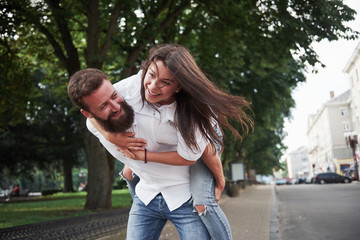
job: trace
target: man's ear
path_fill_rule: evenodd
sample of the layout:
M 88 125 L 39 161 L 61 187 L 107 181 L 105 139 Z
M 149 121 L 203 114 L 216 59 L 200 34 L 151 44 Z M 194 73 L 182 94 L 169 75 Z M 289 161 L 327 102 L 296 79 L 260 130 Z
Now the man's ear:
M 93 115 L 89 112 L 85 110 L 81 109 L 80 111 L 85 117 L 89 118 L 93 118 Z

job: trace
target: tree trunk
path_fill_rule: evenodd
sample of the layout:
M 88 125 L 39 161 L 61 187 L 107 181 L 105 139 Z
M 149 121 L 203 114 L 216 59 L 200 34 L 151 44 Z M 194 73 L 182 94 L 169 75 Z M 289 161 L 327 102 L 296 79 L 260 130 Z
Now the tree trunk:
M 88 192 L 84 209 L 89 210 L 106 209 L 110 209 L 112 205 L 111 202 L 111 196 L 113 184 L 113 177 L 114 171 L 115 161 L 101 144 L 98 139 L 98 138 L 93 135 L 86 129 L 86 131 L 84 135 L 85 139 L 85 147 L 86 155 L 88 163 L 88 179 L 87 192 Z
M 62 162 L 63 167 L 64 181 L 64 192 L 74 192 L 73 184 L 72 173 L 72 161 L 68 159 L 63 159 Z

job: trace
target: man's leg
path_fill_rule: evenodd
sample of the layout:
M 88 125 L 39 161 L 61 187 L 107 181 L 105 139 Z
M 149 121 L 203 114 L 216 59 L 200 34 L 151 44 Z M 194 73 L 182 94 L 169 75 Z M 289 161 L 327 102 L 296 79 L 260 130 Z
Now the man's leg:
M 193 207 L 192 200 L 189 200 L 180 207 L 174 211 L 170 212 L 166 206 L 166 215 L 169 221 L 171 221 L 175 226 L 178 232 L 181 239 L 184 240 L 207 240 L 211 238 L 205 226 L 201 220 L 197 212 L 195 212 Z M 163 210 L 165 214 L 165 207 Z
M 163 218 L 159 209 L 159 200 L 158 196 L 153 199 L 147 206 L 135 195 L 133 199 L 133 203 L 129 215 L 127 230 L 127 240 L 157 240 L 160 236 L 162 230 L 167 220 Z

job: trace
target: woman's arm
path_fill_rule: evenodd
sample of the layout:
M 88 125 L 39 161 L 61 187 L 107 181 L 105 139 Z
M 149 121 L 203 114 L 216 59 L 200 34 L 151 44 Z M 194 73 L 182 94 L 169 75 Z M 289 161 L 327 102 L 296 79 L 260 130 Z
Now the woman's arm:
M 215 188 L 215 200 L 218 202 L 225 187 L 225 178 L 223 172 L 222 164 L 219 156 L 212 144 L 208 144 L 203 153 L 202 158 L 204 162 L 211 172 L 214 177 L 216 183 Z M 146 154 L 147 162 L 156 162 L 164 164 L 182 166 L 191 165 L 195 164 L 195 161 L 190 161 L 183 158 L 175 151 L 171 152 L 148 152 L 147 150 Z M 133 158 L 131 159 L 145 161 L 145 150 L 140 151 L 131 151 L 131 154 L 124 152 L 123 153 L 126 157 Z
M 122 149 L 126 149 L 128 148 L 132 150 L 142 150 L 145 145 L 146 147 L 146 143 L 145 139 L 139 138 L 134 138 L 135 134 L 134 132 L 114 133 L 106 132 L 98 123 L 94 118 L 88 118 L 96 129 L 104 136 L 106 140 L 112 143 Z
M 185 166 L 192 165 L 196 163 L 196 161 L 187 160 L 180 156 L 176 151 L 166 152 L 152 152 L 146 151 L 146 158 L 147 162 L 155 162 L 169 165 L 180 166 Z M 129 153 L 120 149 L 120 150 L 124 155 L 125 156 L 134 160 L 146 161 L 145 160 L 145 151 L 143 150 L 136 151 L 132 150 L 131 153 Z

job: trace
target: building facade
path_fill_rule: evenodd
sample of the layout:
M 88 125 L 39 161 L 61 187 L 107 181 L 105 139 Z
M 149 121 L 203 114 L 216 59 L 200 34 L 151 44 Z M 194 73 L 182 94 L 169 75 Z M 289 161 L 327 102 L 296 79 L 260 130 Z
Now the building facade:
M 350 109 L 351 113 L 351 122 L 349 131 L 344 135 L 348 138 L 348 143 L 352 148 L 353 158 L 354 160 L 352 166 L 351 164 L 351 169 L 358 172 L 359 177 L 360 148 L 358 143 L 360 130 L 360 41 L 355 50 L 344 68 L 343 72 L 347 74 L 350 83 L 351 97 Z
M 320 110 L 315 114 L 308 117 L 308 128 L 307 132 L 309 161 L 314 175 L 323 172 L 336 172 L 343 175 L 347 172 L 352 162 L 353 162 L 351 149 L 348 147 L 346 139 L 343 135 L 352 129 L 351 112 L 350 108 L 351 98 L 351 91 L 349 90 L 339 96 L 335 97 L 333 92 L 330 93 L 330 100 L 324 104 Z
M 306 148 L 307 147 L 301 147 L 296 150 L 292 152 L 287 155 L 287 162 L 288 174 L 289 178 L 295 179 L 312 177 L 311 174 L 310 169 L 310 165 L 308 157 L 308 152 Z

